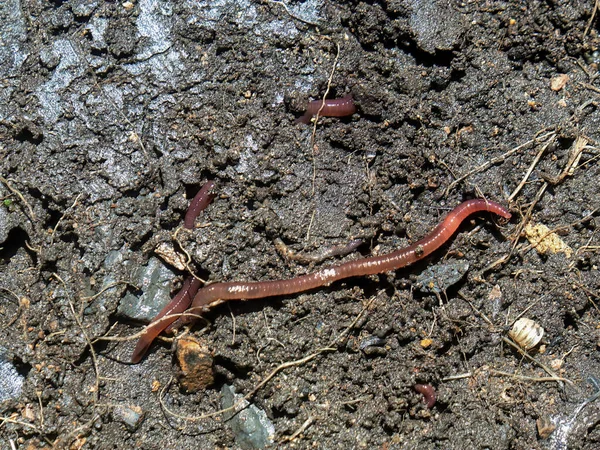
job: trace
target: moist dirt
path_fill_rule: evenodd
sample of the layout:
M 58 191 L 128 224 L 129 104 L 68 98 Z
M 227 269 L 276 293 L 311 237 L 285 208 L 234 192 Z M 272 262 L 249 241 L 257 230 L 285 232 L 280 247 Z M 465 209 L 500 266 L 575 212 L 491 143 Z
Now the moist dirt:
M 599 149 L 598 19 L 593 1 L 402 1 L 370 2 L 217 0 L 213 1 L 7 1 L 0 4 L 0 176 L 0 355 L 7 372 L 0 404 L 0 447 L 77 449 L 166 448 L 596 449 L 600 447 L 599 360 Z M 465 222 L 452 241 L 428 260 L 398 272 L 340 281 L 325 288 L 288 297 L 220 304 L 189 329 L 212 360 L 212 385 L 193 393 L 182 387 L 172 341 L 158 340 L 140 365 L 128 364 L 145 308 L 159 309 L 190 271 L 210 282 L 290 278 L 336 262 L 390 252 L 423 237 L 460 201 L 481 196 L 509 206 L 514 216 L 507 224 L 482 213 Z M 320 118 L 316 125 L 295 124 L 310 99 L 342 97 L 351 93 L 359 111 L 348 118 Z M 508 330 L 518 317 L 530 318 L 546 330 L 541 341 L 525 355 L 508 342 Z M 190 199 L 208 179 L 216 180 L 215 199 L 197 220 L 194 231 L 179 230 Z M 213 414 L 245 394 L 261 438 L 253 440 L 232 412 Z M 321 262 L 290 258 L 291 254 L 319 255 L 357 239 L 364 241 L 355 252 Z M 561 243 L 560 247 L 537 246 L 525 225 L 548 227 L 541 235 Z M 429 409 L 414 385 L 431 384 L 438 401 Z M 156 250 L 162 244 L 189 261 L 185 270 Z M 423 284 L 420 276 L 428 269 L 433 275 Z

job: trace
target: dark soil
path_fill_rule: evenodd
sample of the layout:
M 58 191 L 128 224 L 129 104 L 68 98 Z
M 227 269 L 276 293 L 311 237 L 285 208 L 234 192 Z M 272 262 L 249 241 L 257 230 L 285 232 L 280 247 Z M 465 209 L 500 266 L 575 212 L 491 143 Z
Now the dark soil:
M 245 395 L 280 364 L 305 358 L 347 331 L 331 350 L 279 372 L 249 399 L 274 425 L 273 446 L 306 448 L 525 449 L 600 449 L 600 406 L 592 400 L 597 388 L 588 378 L 600 377 L 599 234 L 596 228 L 600 206 L 598 41 L 592 1 L 386 1 L 372 2 L 290 1 L 288 11 L 279 3 L 246 0 L 101 2 L 90 0 L 45 1 L 1 2 L 0 182 L 0 346 L 5 359 L 24 379 L 22 393 L 0 403 L 0 448 L 249 448 L 224 416 L 193 421 L 172 415 L 194 417 L 220 410 L 223 386 Z M 394 273 L 335 283 L 327 288 L 295 296 L 220 305 L 206 315 L 209 324 L 192 327 L 214 356 L 215 383 L 205 390 L 189 394 L 177 384 L 178 369 L 169 343 L 157 341 L 140 365 L 127 364 L 136 341 L 94 341 L 101 336 L 131 336 L 142 328 L 135 315 L 117 312 L 122 299 L 144 294 L 133 274 L 155 256 L 159 243 L 180 247 L 172 240 L 191 198 L 208 178 L 218 181 L 217 196 L 190 233 L 177 233 L 196 274 L 213 281 L 287 279 L 336 261 L 307 265 L 281 257 L 273 243 L 278 238 L 298 253 L 311 253 L 361 237 L 366 242 L 345 259 L 389 252 L 422 237 L 462 200 L 483 196 L 510 206 L 514 214 L 507 225 L 483 214 L 466 222 L 450 244 L 423 263 Z M 321 118 L 315 128 L 294 123 L 309 100 L 324 97 L 353 94 L 359 111 L 350 118 Z M 503 341 L 511 324 L 521 315 L 536 321 L 546 330 L 542 343 L 530 351 L 535 363 Z M 416 277 L 432 265 L 436 271 L 456 262 L 469 264 L 467 274 L 437 295 L 419 290 Z M 526 222 L 548 226 L 574 253 L 535 251 L 521 231 Z M 433 384 L 439 399 L 429 410 L 414 384 Z M 587 143 L 571 171 L 559 180 L 579 137 Z M 175 291 L 186 274 L 165 262 Z M 545 418 L 558 428 L 545 439 L 535 422 Z M 568 381 L 556 381 L 537 361 Z

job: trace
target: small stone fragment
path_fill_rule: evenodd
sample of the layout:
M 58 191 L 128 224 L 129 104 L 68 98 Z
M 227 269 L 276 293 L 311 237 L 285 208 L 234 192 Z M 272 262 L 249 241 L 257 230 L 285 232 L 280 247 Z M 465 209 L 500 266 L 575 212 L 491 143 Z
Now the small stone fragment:
M 421 293 L 440 293 L 444 292 L 450 287 L 460 281 L 469 268 L 468 262 L 448 262 L 446 263 L 436 265 L 426 270 L 418 276 L 415 286 Z
M 564 74 L 562 74 L 555 77 L 551 80 L 551 88 L 554 92 L 559 91 L 564 88 L 564 86 L 568 83 L 569 79 L 568 75 Z
M 240 448 L 245 450 L 260 449 L 266 448 L 272 445 L 274 441 L 275 429 L 272 423 L 268 418 L 265 412 L 259 409 L 254 405 L 250 405 L 246 400 L 240 401 L 243 397 L 235 393 L 234 388 L 225 384 L 221 390 L 222 397 L 221 404 L 221 408 L 226 409 L 238 403 L 240 404 L 235 409 L 224 414 L 224 420 L 231 428 L 234 433 L 236 443 Z
M 118 313 L 124 317 L 137 320 L 149 321 L 156 316 L 163 307 L 170 302 L 172 282 L 176 275 L 167 268 L 157 258 L 151 257 L 147 264 L 136 269 L 132 277 L 132 282 L 136 285 L 140 287 L 142 294 L 138 296 L 129 293 L 122 298 L 118 308 Z
M 180 384 L 186 391 L 191 393 L 203 390 L 214 382 L 213 361 L 213 356 L 204 343 L 192 337 L 186 337 L 178 340 L 176 353 L 180 371 L 178 378 Z
M 371 347 L 378 346 L 382 346 L 386 343 L 385 339 L 380 338 L 376 336 L 370 336 L 360 341 L 359 347 L 364 353 L 365 351 Z
M 5 350 L 0 347 L 0 402 L 11 399 L 17 399 L 21 394 L 24 381 L 24 377 L 20 375 L 14 365 L 9 361 L 5 355 Z
M 124 424 L 128 431 L 132 432 L 136 430 L 142 422 L 144 418 L 144 414 L 142 408 L 138 406 L 134 405 L 129 406 L 127 405 L 121 405 L 115 407 L 113 411 L 113 418 L 118 421 Z

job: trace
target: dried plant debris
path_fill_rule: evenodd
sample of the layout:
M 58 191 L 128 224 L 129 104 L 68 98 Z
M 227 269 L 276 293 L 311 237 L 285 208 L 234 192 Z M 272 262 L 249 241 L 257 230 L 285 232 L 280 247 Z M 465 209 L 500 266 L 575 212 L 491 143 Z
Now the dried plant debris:
M 553 232 L 546 226 L 542 224 L 528 224 L 524 229 L 525 236 L 533 247 L 541 254 L 549 254 L 564 253 L 567 258 L 571 258 L 573 251 L 557 234 Z

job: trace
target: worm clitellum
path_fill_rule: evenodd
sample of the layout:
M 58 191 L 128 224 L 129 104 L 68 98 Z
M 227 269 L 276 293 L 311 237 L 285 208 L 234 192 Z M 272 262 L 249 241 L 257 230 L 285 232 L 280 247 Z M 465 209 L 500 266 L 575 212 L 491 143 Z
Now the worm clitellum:
M 311 118 L 318 113 L 320 117 L 342 117 L 352 115 L 357 111 L 351 94 L 350 94 L 338 99 L 320 100 L 316 100 L 309 102 L 306 111 L 304 115 L 295 120 L 295 123 L 302 123 L 306 124 L 310 123 Z
M 490 212 L 509 220 L 511 216 L 509 211 L 498 203 L 482 199 L 474 199 L 463 202 L 450 212 L 442 222 L 430 233 L 420 240 L 406 247 L 385 255 L 370 257 L 324 268 L 309 274 L 285 280 L 250 282 L 230 282 L 216 283 L 205 286 L 196 293 L 190 308 L 185 311 L 191 315 L 198 314 L 209 308 L 229 300 L 245 300 L 288 295 L 302 292 L 329 285 L 335 281 L 351 277 L 376 274 L 400 269 L 425 258 L 448 241 L 467 217 L 477 212 Z M 136 348 L 147 349 L 155 337 L 172 322 L 153 322 L 147 327 L 154 332 L 143 334 Z M 192 322 L 190 315 L 180 318 L 181 323 Z M 191 297 L 186 295 L 182 301 Z

